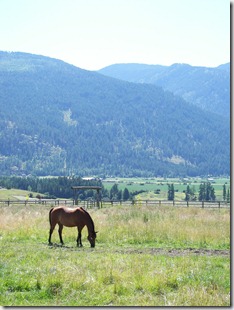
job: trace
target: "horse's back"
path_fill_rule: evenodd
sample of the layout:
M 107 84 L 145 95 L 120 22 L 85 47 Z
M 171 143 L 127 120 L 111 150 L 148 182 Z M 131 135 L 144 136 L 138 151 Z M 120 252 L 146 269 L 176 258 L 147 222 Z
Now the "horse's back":
M 78 226 L 82 221 L 82 216 L 83 210 L 82 210 L 79 208 L 72 208 L 60 206 L 55 208 L 54 208 L 51 213 L 51 220 L 53 220 L 60 224 L 65 225 L 63 226 L 71 227 Z

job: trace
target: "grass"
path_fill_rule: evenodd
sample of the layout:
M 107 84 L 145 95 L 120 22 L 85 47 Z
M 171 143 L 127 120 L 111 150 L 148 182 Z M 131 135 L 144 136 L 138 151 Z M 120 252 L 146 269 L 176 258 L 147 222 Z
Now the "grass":
M 140 196 L 143 201 L 148 199 L 155 200 L 167 200 L 168 196 L 168 182 L 169 184 L 173 183 L 175 191 L 175 200 L 185 200 L 185 196 L 184 192 L 189 184 L 190 188 L 195 188 L 196 196 L 198 196 L 199 188 L 201 182 L 207 182 L 207 177 L 206 179 L 196 178 L 191 178 L 184 180 L 177 178 L 115 178 L 113 179 L 106 179 L 102 181 L 103 184 L 106 189 L 110 190 L 115 183 L 118 184 L 118 189 L 123 191 L 126 187 L 131 192 L 145 190 L 146 192 L 142 193 L 136 197 Z M 25 197 L 25 201 L 27 198 L 31 192 L 35 198 L 39 193 L 34 192 L 15 189 L 0 189 L 0 200 L 17 200 L 17 196 Z M 230 189 L 230 178 L 213 178 L 212 185 L 215 189 L 216 199 L 222 201 L 223 199 L 223 185 L 226 184 L 226 190 Z M 155 190 L 160 190 L 160 194 L 155 194 Z
M 29 191 L 17 189 L 9 189 L 1 188 L 0 191 L 0 200 L 5 200 L 5 201 L 9 199 L 10 200 L 17 200 L 17 199 L 18 196 L 23 197 L 26 201 L 31 192 L 32 195 L 33 193 L 33 197 L 35 197 L 40 193 Z
M 207 178 L 201 179 L 203 178 L 194 178 L 183 179 L 177 178 L 120 178 L 106 179 L 102 181 L 103 184 L 106 189 L 110 190 L 112 186 L 116 183 L 118 186 L 119 190 L 124 190 L 124 188 L 128 188 L 129 191 L 135 191 L 144 190 L 148 193 L 141 193 L 142 199 L 163 199 L 167 200 L 168 184 L 174 183 L 175 195 L 175 200 L 184 200 L 185 194 L 182 192 L 186 190 L 188 184 L 191 188 L 195 187 L 196 195 L 198 197 L 199 187 L 202 182 L 207 182 L 208 180 Z M 213 178 L 213 181 L 210 181 L 215 190 L 216 200 L 223 200 L 223 186 L 226 182 L 226 189 L 230 188 L 230 178 Z M 160 194 L 155 194 L 154 191 L 156 190 L 160 190 Z
M 56 245 L 59 241 L 57 228 L 52 236 L 53 246 L 48 246 L 47 242 L 49 229 L 48 218 L 49 206 L 36 205 L 20 206 L 13 206 L 0 206 L 0 244 L 1 248 L 0 259 L 0 304 L 4 306 L 230 306 L 230 257 L 226 255 L 205 255 L 187 254 L 183 250 L 189 248 L 197 249 L 224 250 L 228 251 L 230 247 L 230 217 L 229 210 L 223 210 L 163 207 L 143 207 L 137 206 L 108 208 L 89 211 L 94 221 L 98 236 L 95 249 L 90 248 L 87 238 L 87 232 L 85 227 L 82 236 L 84 248 L 77 248 L 75 243 L 77 232 L 75 228 L 64 228 L 63 234 L 65 246 Z M 178 249 L 178 255 L 170 255 L 170 249 Z M 150 251 L 164 248 L 165 253 Z

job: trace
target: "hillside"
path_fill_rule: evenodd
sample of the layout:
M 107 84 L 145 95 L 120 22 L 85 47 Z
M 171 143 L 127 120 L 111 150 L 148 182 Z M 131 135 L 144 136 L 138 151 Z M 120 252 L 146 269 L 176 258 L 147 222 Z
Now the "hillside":
M 196 105 L 204 110 L 213 112 L 223 116 L 230 117 L 230 63 L 227 63 L 216 68 L 200 67 L 196 67 L 185 64 L 176 64 L 169 66 L 154 65 L 134 64 L 117 64 L 106 67 L 98 71 L 98 72 L 108 76 L 131 82 L 142 83 L 148 83 L 160 86 L 165 90 L 168 90 L 181 97 L 192 104 Z
M 110 78 L 96 72 L 86 71 L 52 58 L 22 53 L 14 53 L 0 52 L 0 170 L 2 175 L 23 174 L 48 175 L 94 175 L 142 176 L 165 175 L 169 176 L 180 175 L 202 175 L 209 174 L 218 175 L 230 173 L 230 126 L 226 118 L 202 110 L 186 102 L 181 98 L 154 85 L 132 83 Z

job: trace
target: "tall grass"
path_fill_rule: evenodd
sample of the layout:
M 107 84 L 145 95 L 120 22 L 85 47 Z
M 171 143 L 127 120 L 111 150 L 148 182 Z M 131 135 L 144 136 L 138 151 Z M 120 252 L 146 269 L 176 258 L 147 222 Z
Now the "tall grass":
M 58 232 L 54 231 L 53 238 L 54 246 L 47 246 L 49 227 L 48 216 L 49 206 L 18 206 L 0 207 L 0 244 L 1 248 L 0 259 L 0 304 L 6 306 L 188 306 L 230 306 L 230 261 L 229 256 L 187 254 L 182 250 L 189 247 L 199 249 L 229 249 L 230 231 L 229 210 L 219 210 L 191 209 L 164 207 L 143 207 L 135 206 L 93 210 L 89 210 L 98 231 L 96 247 L 92 250 L 87 240 L 87 230 L 82 231 L 83 248 L 76 248 L 77 229 L 73 228 L 63 228 L 65 247 L 56 245 L 59 241 Z M 180 255 L 172 256 L 165 254 L 157 254 L 147 250 L 157 248 L 170 249 L 181 248 Z
M 157 207 L 153 206 L 143 207 L 134 206 L 127 208 L 118 207 L 110 209 L 106 209 L 94 215 L 101 226 L 99 238 L 99 242 L 125 245 L 141 245 L 148 246 L 152 245 L 158 247 L 176 247 L 215 248 L 219 249 L 224 248 L 229 248 L 230 244 L 230 238 L 229 211 L 225 210 L 220 211 L 208 209 L 189 208 Z

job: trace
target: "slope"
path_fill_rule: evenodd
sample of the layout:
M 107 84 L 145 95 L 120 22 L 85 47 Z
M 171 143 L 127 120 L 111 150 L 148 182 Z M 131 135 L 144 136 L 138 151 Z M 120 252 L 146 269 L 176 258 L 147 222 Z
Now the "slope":
M 139 83 L 148 83 L 163 87 L 163 89 L 168 90 L 182 97 L 187 101 L 207 111 L 210 111 L 226 117 L 230 119 L 230 64 L 228 63 L 215 68 L 201 67 L 196 67 L 185 64 L 176 64 L 169 66 L 134 64 L 117 64 L 106 67 L 98 71 L 99 73 L 127 81 Z
M 83 70 L 58 60 L 46 57 L 22 53 L 12 53 L 0 52 L 0 164 L 1 174 L 9 175 L 16 174 L 54 175 L 87 174 L 128 176 L 139 175 L 149 176 L 154 175 L 178 175 L 229 174 L 229 142 L 230 138 L 229 125 L 225 119 L 204 111 L 187 103 L 180 98 L 153 85 L 131 83 L 107 77 L 95 72 Z

